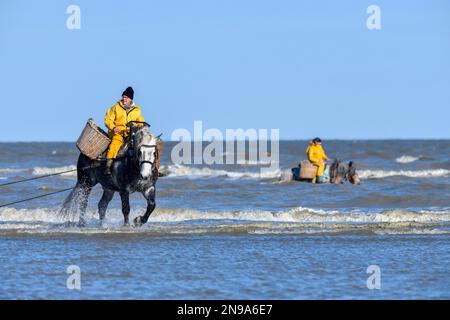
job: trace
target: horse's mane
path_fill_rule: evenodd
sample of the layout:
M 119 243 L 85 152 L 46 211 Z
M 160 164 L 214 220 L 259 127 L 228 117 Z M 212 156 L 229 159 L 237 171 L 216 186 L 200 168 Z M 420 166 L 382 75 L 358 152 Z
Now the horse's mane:
M 142 126 L 137 129 L 137 130 L 135 134 L 135 146 L 137 150 L 143 145 L 151 145 L 156 143 L 156 141 L 153 141 L 155 138 L 150 131 L 149 127 L 147 126 Z

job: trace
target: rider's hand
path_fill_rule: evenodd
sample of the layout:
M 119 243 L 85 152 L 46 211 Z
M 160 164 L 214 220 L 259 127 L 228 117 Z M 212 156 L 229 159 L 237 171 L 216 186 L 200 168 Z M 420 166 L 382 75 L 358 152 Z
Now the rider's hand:
M 119 128 L 118 127 L 114 127 L 113 129 L 114 133 L 118 133 L 119 132 Z

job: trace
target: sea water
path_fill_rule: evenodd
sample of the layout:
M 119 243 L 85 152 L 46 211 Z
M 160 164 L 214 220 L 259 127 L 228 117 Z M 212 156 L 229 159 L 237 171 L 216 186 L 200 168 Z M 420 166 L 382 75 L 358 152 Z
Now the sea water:
M 305 156 L 307 141 L 280 141 L 279 168 L 261 173 L 261 168 L 268 167 L 267 163 L 255 161 L 242 165 L 176 165 L 171 162 L 170 153 L 175 143 L 166 142 L 161 169 L 167 175 L 157 180 L 156 207 L 147 224 L 139 228 L 124 227 L 119 195 L 115 196 L 107 211 L 107 228 L 99 228 L 97 207 L 102 191 L 100 186 L 95 187 L 89 199 L 86 228 L 76 227 L 77 215 L 62 218 L 58 213 L 67 192 L 0 208 L 0 298 L 13 299 L 282 299 L 450 299 L 450 273 L 448 266 L 450 254 L 450 140 L 373 140 L 368 141 L 324 141 L 324 148 L 329 157 L 354 162 L 362 182 L 361 186 L 301 183 L 292 180 L 290 172 Z M 78 153 L 74 143 L 0 143 L 0 184 L 75 169 Z M 0 187 L 0 205 L 72 187 L 76 182 L 76 171 L 61 175 Z M 130 196 L 132 218 L 145 212 L 146 203 L 141 193 Z M 70 286 L 70 266 L 78 266 L 80 289 Z M 375 288 L 371 285 L 373 276 L 378 276 L 379 285 Z M 372 274 L 373 266 L 379 270 L 379 274 Z

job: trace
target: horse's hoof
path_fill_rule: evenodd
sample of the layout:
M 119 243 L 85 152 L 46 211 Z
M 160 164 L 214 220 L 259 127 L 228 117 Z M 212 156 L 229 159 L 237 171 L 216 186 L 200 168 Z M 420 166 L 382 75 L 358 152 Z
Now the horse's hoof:
M 135 227 L 139 227 L 143 225 L 142 224 L 141 217 L 139 216 L 135 218 L 134 221 L 134 225 Z
M 125 227 L 129 227 L 130 225 L 131 224 L 127 221 L 128 222 L 124 222 L 123 226 Z
M 82 228 L 86 226 L 86 224 L 85 220 L 79 220 L 78 225 L 76 225 L 80 228 Z

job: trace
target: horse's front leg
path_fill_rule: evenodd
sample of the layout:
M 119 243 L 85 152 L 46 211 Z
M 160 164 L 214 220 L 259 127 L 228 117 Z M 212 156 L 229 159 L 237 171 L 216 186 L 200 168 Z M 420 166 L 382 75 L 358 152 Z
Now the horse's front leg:
M 142 193 L 147 201 L 147 209 L 144 215 L 143 216 L 139 216 L 134 219 L 134 222 L 135 226 L 141 226 L 141 225 L 146 223 L 147 222 L 149 217 L 154 210 L 156 205 L 155 202 L 155 186 L 153 185 L 149 187 L 149 188 L 142 192 Z
M 124 218 L 124 225 L 127 226 L 129 225 L 129 216 L 130 210 L 129 197 L 129 193 L 127 192 L 120 192 L 121 201 L 122 207 L 122 211 Z

